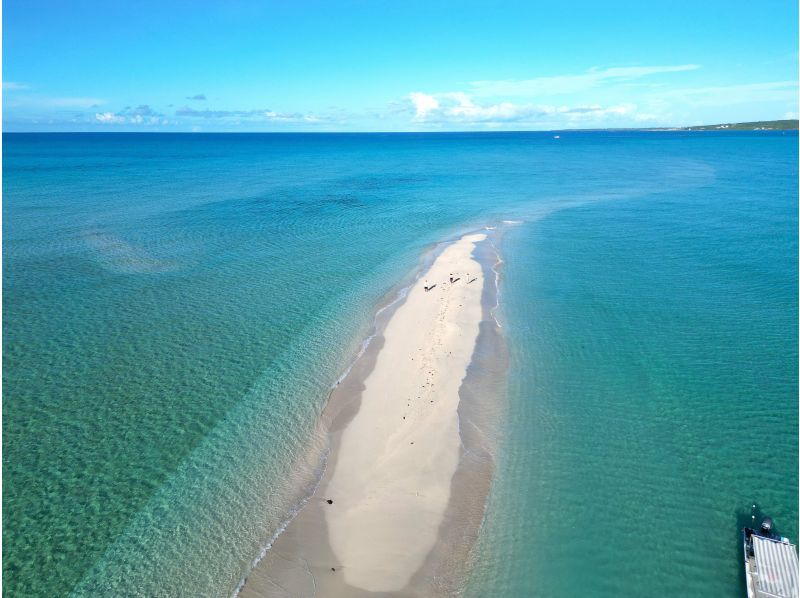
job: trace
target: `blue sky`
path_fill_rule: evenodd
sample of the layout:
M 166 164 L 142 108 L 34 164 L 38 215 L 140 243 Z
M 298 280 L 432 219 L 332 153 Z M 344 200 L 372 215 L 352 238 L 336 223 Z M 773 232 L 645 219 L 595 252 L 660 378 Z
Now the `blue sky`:
M 229 0 L 220 2 L 166 0 L 153 2 L 3 0 L 3 130 L 104 131 L 363 131 L 528 130 L 569 128 L 670 126 L 798 117 L 798 18 L 796 1 L 601 2 L 597 1 L 451 2 L 428 0 L 326 2 Z

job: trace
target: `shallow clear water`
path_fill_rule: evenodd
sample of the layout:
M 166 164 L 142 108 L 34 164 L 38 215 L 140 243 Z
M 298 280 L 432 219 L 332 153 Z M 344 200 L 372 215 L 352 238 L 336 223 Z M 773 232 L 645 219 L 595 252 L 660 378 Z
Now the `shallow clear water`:
M 546 134 L 342 135 L 3 135 L 4 587 L 8 596 L 109 593 L 229 595 L 289 513 L 318 464 L 303 461 L 304 446 L 320 444 L 313 427 L 328 390 L 359 348 L 380 297 L 414 266 L 427 245 L 473 228 L 516 219 L 503 240 L 502 316 L 511 351 L 509 397 L 494 486 L 468 592 L 477 595 L 612 595 L 732 593 L 738 585 L 737 513 L 755 500 L 775 518 L 780 530 L 797 539 L 797 136 L 780 134 L 598 133 Z M 711 540 L 699 549 L 692 540 L 700 534 Z
M 745 596 L 738 533 L 754 502 L 781 524 L 781 531 L 797 542 L 797 219 L 796 156 L 794 144 L 782 153 L 751 143 L 708 140 L 706 162 L 714 171 L 714 179 L 692 191 L 665 189 L 655 197 L 581 206 L 514 229 L 506 236 L 505 307 L 512 358 L 507 426 L 494 490 L 468 595 L 543 596 Z

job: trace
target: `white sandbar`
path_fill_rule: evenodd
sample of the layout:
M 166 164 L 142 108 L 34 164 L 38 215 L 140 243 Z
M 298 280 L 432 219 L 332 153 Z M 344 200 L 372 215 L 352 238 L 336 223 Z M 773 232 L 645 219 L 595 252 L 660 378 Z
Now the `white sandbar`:
M 389 592 L 405 588 L 434 545 L 450 498 L 451 482 L 459 461 L 461 443 L 458 418 L 459 390 L 472 357 L 482 317 L 481 296 L 484 283 L 481 266 L 472 256 L 475 244 L 485 239 L 485 233 L 465 236 L 445 249 L 409 292 L 406 302 L 398 308 L 384 330 L 384 345 L 378 353 L 374 368 L 366 378 L 358 412 L 344 429 L 325 497 L 335 501 L 324 509 L 330 545 L 347 584 L 370 591 Z M 436 284 L 427 292 L 423 286 Z M 450 276 L 460 279 L 450 284 Z

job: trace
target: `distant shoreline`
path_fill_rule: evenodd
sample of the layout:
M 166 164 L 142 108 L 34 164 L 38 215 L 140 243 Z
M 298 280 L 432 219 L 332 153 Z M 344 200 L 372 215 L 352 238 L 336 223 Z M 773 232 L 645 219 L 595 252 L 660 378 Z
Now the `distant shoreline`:
M 796 119 L 788 119 L 786 120 L 756 121 L 732 123 L 723 123 L 682 127 L 656 128 L 642 129 L 645 130 L 653 130 L 704 131 L 723 131 L 727 130 L 738 131 L 775 131 L 798 130 L 800 121 Z

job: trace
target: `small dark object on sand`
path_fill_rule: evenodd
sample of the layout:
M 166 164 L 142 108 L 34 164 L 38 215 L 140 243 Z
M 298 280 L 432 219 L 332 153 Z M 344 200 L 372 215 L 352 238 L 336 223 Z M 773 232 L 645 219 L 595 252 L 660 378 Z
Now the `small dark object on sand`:
M 332 499 L 327 499 L 326 501 L 328 505 L 333 504 L 333 500 Z
M 434 284 L 433 285 L 426 287 L 426 291 L 430 291 L 431 290 L 438 285 Z
M 332 566 L 331 571 L 335 572 L 336 570 L 334 566 L 333 568 Z
M 451 283 L 454 283 L 459 281 L 460 279 L 460 277 L 453 279 L 451 277 Z
M 474 278 L 470 280 L 467 284 L 469 284 L 477 280 L 477 278 Z

